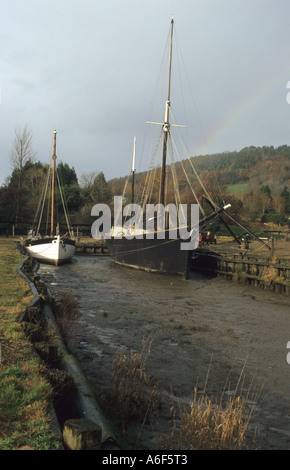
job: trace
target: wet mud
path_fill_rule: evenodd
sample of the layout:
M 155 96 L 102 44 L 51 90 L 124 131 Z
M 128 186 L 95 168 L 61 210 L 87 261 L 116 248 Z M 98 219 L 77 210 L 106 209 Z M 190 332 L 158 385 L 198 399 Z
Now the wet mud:
M 210 278 L 194 273 L 187 281 L 174 276 L 152 274 L 116 266 L 108 257 L 78 256 L 68 265 L 57 267 L 41 265 L 39 274 L 55 295 L 71 289 L 77 295 L 81 314 L 74 322 L 70 331 L 69 344 L 89 380 L 101 387 L 110 389 L 112 385 L 112 363 L 118 351 L 131 352 L 141 352 L 143 339 L 152 341 L 151 352 L 147 361 L 147 372 L 163 391 L 164 404 L 157 422 L 142 427 L 141 440 L 150 450 L 156 448 L 156 439 L 159 433 L 168 430 L 171 404 L 184 406 L 192 401 L 194 388 L 218 399 L 224 390 L 229 394 L 234 393 L 243 371 L 245 378 L 242 385 L 246 395 L 250 390 L 248 405 L 255 408 L 249 436 L 249 445 L 259 449 L 290 449 L 290 443 L 290 365 L 287 361 L 287 344 L 290 339 L 290 298 L 219 278 Z M 253 443 L 256 427 L 260 432 Z

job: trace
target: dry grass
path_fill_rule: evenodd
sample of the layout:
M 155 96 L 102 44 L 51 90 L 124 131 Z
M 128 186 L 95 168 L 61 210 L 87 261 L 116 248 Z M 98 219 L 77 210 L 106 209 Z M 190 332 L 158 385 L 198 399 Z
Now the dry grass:
M 78 317 L 79 313 L 78 304 L 78 297 L 74 295 L 73 291 L 69 290 L 61 293 L 58 298 L 58 312 L 62 317 L 68 321 L 73 320 L 74 320 Z
M 158 440 L 159 450 L 239 450 L 246 449 L 246 440 L 249 428 L 251 418 L 254 412 L 257 401 L 260 396 L 261 390 L 255 391 L 251 385 L 246 393 L 242 393 L 245 378 L 243 370 L 239 379 L 235 392 L 231 395 L 224 393 L 219 401 L 215 401 L 204 393 L 198 395 L 197 388 L 194 389 L 194 398 L 188 409 L 181 409 L 171 408 L 172 420 L 172 425 L 170 431 L 166 434 L 161 435 Z M 251 392 L 253 400 L 249 400 Z M 240 394 L 237 389 L 241 390 Z
M 272 283 L 277 282 L 280 280 L 281 280 L 278 275 L 277 277 L 276 269 L 272 266 L 268 266 L 270 267 L 265 267 L 263 270 L 261 278 L 265 283 L 269 287 Z
M 275 266 L 269 265 L 268 267 L 264 267 L 261 277 L 267 286 L 269 286 L 274 283 L 279 283 L 283 284 L 286 280 L 284 276 L 279 276 L 277 272 L 277 268 L 275 268 Z M 273 256 L 271 261 L 273 265 L 275 265 L 275 264 L 277 260 L 276 256 Z
M 181 409 L 181 407 L 172 407 L 170 411 L 172 418 L 168 433 L 160 435 L 157 439 L 158 450 L 239 450 L 246 449 L 248 445 L 247 441 L 251 420 L 259 400 L 262 388 L 254 387 L 252 383 L 247 389 L 245 385 L 246 380 L 245 368 L 243 368 L 234 391 L 227 392 L 226 388 L 229 383 L 229 378 L 218 402 L 207 395 L 205 390 L 200 394 L 195 387 L 194 392 L 194 397 L 189 407 Z M 155 412 L 163 405 L 159 388 L 152 380 L 146 371 L 146 362 L 151 350 L 152 341 L 148 343 L 143 340 L 142 345 L 142 351 L 138 353 L 131 352 L 129 356 L 121 351 L 113 362 L 113 368 L 114 390 L 110 397 L 106 396 L 106 407 L 111 410 L 115 418 L 115 423 L 125 437 L 131 424 L 141 424 L 139 436 L 148 417 L 155 417 L 155 423 L 154 427 L 158 430 L 158 416 Z
M 229 399 L 224 409 L 222 408 L 205 395 L 197 398 L 196 389 L 194 400 L 190 405 L 189 411 L 180 411 L 179 418 L 177 418 L 175 409 L 172 409 L 174 422 L 172 431 L 166 436 L 161 436 L 158 441 L 160 450 L 170 449 L 181 450 L 221 450 L 242 449 L 244 444 L 249 422 L 249 418 L 244 400 L 240 397 Z
M 80 314 L 78 306 L 78 296 L 75 295 L 72 290 L 70 290 L 61 293 L 58 297 L 57 303 L 55 309 L 55 314 L 57 322 L 60 328 L 64 338 L 65 339 L 71 336 L 70 334 L 72 326 L 72 322 L 76 320 Z
M 120 351 L 112 365 L 114 389 L 113 387 L 112 401 L 114 405 L 115 412 L 123 432 L 134 422 L 139 422 L 144 423 L 150 416 L 153 411 L 158 407 L 160 400 L 160 394 L 157 384 L 153 384 L 151 377 L 146 373 L 146 362 L 151 350 L 152 341 L 148 342 L 144 340 L 142 342 L 142 349 L 140 353 L 132 352 L 128 355 Z

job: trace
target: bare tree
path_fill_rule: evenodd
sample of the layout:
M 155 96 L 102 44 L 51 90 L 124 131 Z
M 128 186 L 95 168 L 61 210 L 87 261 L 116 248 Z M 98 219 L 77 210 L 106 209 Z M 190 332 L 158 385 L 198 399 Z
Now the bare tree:
M 32 132 L 26 125 L 22 131 L 19 127 L 15 129 L 15 138 L 13 147 L 11 151 L 10 158 L 13 167 L 13 171 L 17 171 L 17 181 L 18 179 L 17 188 L 16 208 L 15 212 L 15 221 L 17 224 L 19 216 L 20 196 L 22 187 L 23 171 L 25 164 L 29 162 L 34 163 L 36 156 L 32 148 Z
M 94 196 L 95 186 L 95 181 L 99 173 L 99 172 L 95 171 L 94 172 L 86 173 L 82 174 L 80 178 L 80 185 L 82 192 L 82 194 L 86 201 L 91 203 L 95 200 Z
M 36 156 L 32 148 L 32 132 L 26 125 L 22 131 L 19 127 L 15 129 L 15 136 L 14 145 L 11 151 L 10 159 L 13 167 L 13 169 L 17 169 L 21 171 L 27 162 L 34 163 Z

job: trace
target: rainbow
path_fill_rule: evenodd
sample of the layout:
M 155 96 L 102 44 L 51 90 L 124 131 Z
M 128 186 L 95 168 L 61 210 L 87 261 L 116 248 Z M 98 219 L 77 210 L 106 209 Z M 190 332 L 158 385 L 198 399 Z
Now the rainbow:
M 290 81 L 285 80 L 287 74 L 290 79 L 290 68 L 287 62 L 287 66 L 282 68 L 280 72 L 276 72 L 267 78 L 262 84 L 260 82 L 251 92 L 246 95 L 243 95 L 234 108 L 230 109 L 228 113 L 224 115 L 224 116 L 220 123 L 213 131 L 203 144 L 199 148 L 198 155 L 213 153 L 213 149 L 220 140 L 239 120 L 243 119 L 245 115 L 261 102 L 268 94 L 278 86 L 280 86 L 283 79 L 284 81 L 283 89 L 285 86 L 285 81 L 289 92 L 285 91 L 285 99 L 290 105 Z

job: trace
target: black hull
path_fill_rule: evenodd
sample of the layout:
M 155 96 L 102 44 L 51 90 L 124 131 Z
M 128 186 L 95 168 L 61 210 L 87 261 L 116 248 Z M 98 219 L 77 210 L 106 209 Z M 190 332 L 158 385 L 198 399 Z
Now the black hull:
M 180 249 L 181 239 L 174 239 L 164 240 L 155 238 L 151 240 L 146 238 L 142 239 L 135 239 L 129 240 L 124 237 L 120 239 L 114 238 L 107 239 L 106 243 L 110 254 L 115 263 L 128 267 L 144 270 L 150 272 L 156 272 L 180 275 L 186 279 L 188 278 L 189 264 L 191 257 L 192 251 L 184 250 Z

